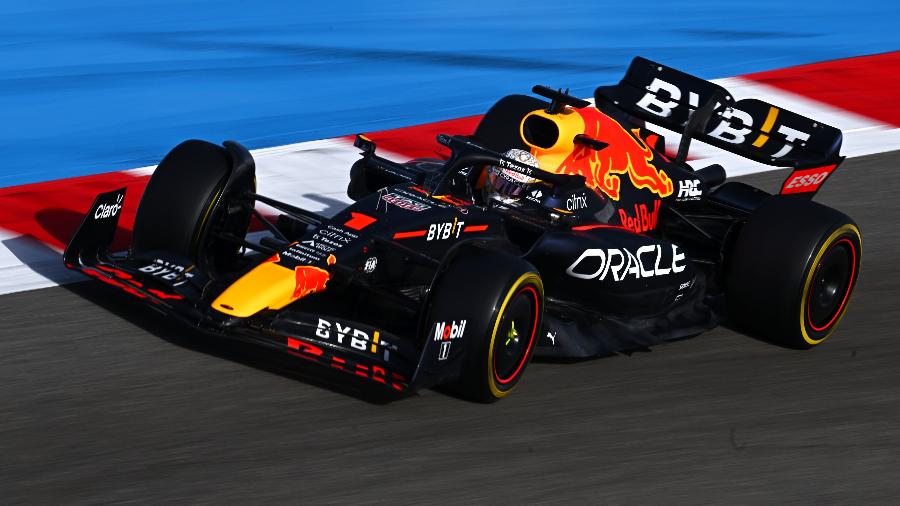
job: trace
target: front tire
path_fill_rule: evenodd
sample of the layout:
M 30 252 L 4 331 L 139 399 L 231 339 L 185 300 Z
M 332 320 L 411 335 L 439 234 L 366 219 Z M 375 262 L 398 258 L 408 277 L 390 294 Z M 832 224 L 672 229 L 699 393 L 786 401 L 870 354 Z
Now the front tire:
M 226 271 L 240 258 L 240 245 L 234 240 L 221 239 L 222 233 L 231 234 L 236 239 L 244 239 L 252 216 L 244 193 L 255 190 L 255 166 L 249 152 L 237 143 L 226 142 L 224 147 L 198 140 L 188 140 L 173 148 L 159 164 L 147 185 L 138 207 L 133 231 L 132 252 L 136 255 L 147 256 L 162 253 L 196 264 L 212 272 Z
M 481 402 L 492 402 L 507 396 L 516 386 L 523 376 L 538 341 L 544 306 L 543 284 L 537 270 L 529 263 L 517 256 L 484 248 L 467 246 L 451 258 L 441 273 L 432 292 L 425 329 L 435 329 L 435 323 L 465 324 L 463 338 L 464 353 L 458 379 L 449 385 L 452 390 L 464 397 Z

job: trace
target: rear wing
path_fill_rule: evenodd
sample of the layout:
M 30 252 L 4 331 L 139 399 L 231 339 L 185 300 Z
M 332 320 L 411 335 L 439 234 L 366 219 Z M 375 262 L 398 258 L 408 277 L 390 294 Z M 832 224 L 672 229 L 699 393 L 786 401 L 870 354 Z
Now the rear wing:
M 684 162 L 691 139 L 698 139 L 721 149 L 764 164 L 795 169 L 785 182 L 785 186 L 802 172 L 806 174 L 812 171 L 826 176 L 803 180 L 818 183 L 792 187 L 792 193 L 814 193 L 843 158 L 840 154 L 843 133 L 836 128 L 757 99 L 744 99 L 736 101 L 726 89 L 716 84 L 637 56 L 633 61 L 620 83 L 613 86 L 600 86 L 595 92 L 596 107 L 616 107 L 631 115 L 683 134 L 678 158 Z

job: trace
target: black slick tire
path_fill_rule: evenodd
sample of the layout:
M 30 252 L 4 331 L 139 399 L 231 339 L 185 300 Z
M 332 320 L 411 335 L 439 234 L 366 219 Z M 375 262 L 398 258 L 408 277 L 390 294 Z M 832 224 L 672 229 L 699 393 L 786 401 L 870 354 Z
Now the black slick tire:
M 807 349 L 818 345 L 831 336 L 845 313 L 858 277 L 861 257 L 861 237 L 857 225 L 845 214 L 815 202 L 795 197 L 773 196 L 765 201 L 754 213 L 740 231 L 726 264 L 725 279 L 730 322 L 741 330 L 781 346 L 798 349 Z
M 464 397 L 481 402 L 492 402 L 507 396 L 520 381 L 531 358 L 539 337 L 544 306 L 543 284 L 537 270 L 529 263 L 519 257 L 503 252 L 480 247 L 466 246 L 449 260 L 439 275 L 430 297 L 426 329 L 427 336 L 431 338 L 435 322 L 447 324 L 446 338 L 461 338 L 465 350 L 458 379 L 450 385 L 451 390 Z M 456 336 L 452 330 L 464 324 L 462 335 Z
M 223 269 L 239 255 L 239 245 L 213 237 L 210 231 L 215 228 L 232 234 L 241 240 L 246 234 L 250 220 L 250 209 L 239 205 L 246 190 L 255 190 L 255 172 L 252 158 L 246 150 L 238 144 L 226 142 L 224 147 L 200 140 L 188 140 L 173 148 L 159 164 L 147 185 L 138 207 L 133 231 L 132 252 L 136 255 L 163 253 L 214 269 Z

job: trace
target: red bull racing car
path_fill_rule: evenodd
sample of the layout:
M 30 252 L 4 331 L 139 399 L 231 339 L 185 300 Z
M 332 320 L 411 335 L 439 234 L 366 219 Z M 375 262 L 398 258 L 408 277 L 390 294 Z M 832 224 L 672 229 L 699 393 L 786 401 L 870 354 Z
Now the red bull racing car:
M 399 392 L 444 384 L 473 399 L 489 402 L 506 396 L 521 379 L 532 356 L 580 358 L 632 351 L 695 335 L 722 323 L 789 348 L 810 348 L 830 337 L 845 312 L 860 269 L 861 237 L 853 219 L 810 199 L 840 163 L 841 131 L 756 99 L 735 100 L 722 87 L 638 57 L 618 85 L 597 88 L 594 104 L 545 87 L 535 87 L 536 97 L 513 94 L 498 101 L 469 135 L 439 135 L 437 141 L 450 149 L 450 159 L 419 159 L 399 164 L 377 155 L 374 141 L 358 136 L 361 159 L 351 167 L 348 195 L 356 202 L 330 218 L 257 194 L 252 156 L 237 143 L 183 142 L 162 159 L 140 200 L 129 251 L 117 254 L 108 252 L 126 195 L 123 189 L 99 195 L 64 253 L 66 265 L 130 294 L 153 309 L 215 335 L 249 341 Z M 722 166 L 692 167 L 686 157 L 695 139 L 760 162 L 793 169 L 776 196 L 726 177 Z M 645 121 L 682 133 L 677 155 L 666 156 L 660 136 L 647 131 Z M 255 242 L 246 236 L 253 216 L 270 232 Z M 259 202 L 280 210 L 277 220 L 266 219 L 254 208 Z

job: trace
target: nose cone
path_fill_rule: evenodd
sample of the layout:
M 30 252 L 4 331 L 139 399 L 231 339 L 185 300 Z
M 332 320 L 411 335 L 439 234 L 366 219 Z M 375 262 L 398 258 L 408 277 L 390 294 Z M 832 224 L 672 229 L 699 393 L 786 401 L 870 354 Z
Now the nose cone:
M 247 273 L 226 289 L 212 304 L 213 309 L 231 316 L 245 318 L 253 315 L 265 309 L 280 309 L 303 297 L 325 289 L 330 276 L 329 271 L 313 266 L 298 266 L 293 269 L 287 268 L 275 262 L 264 262 Z

